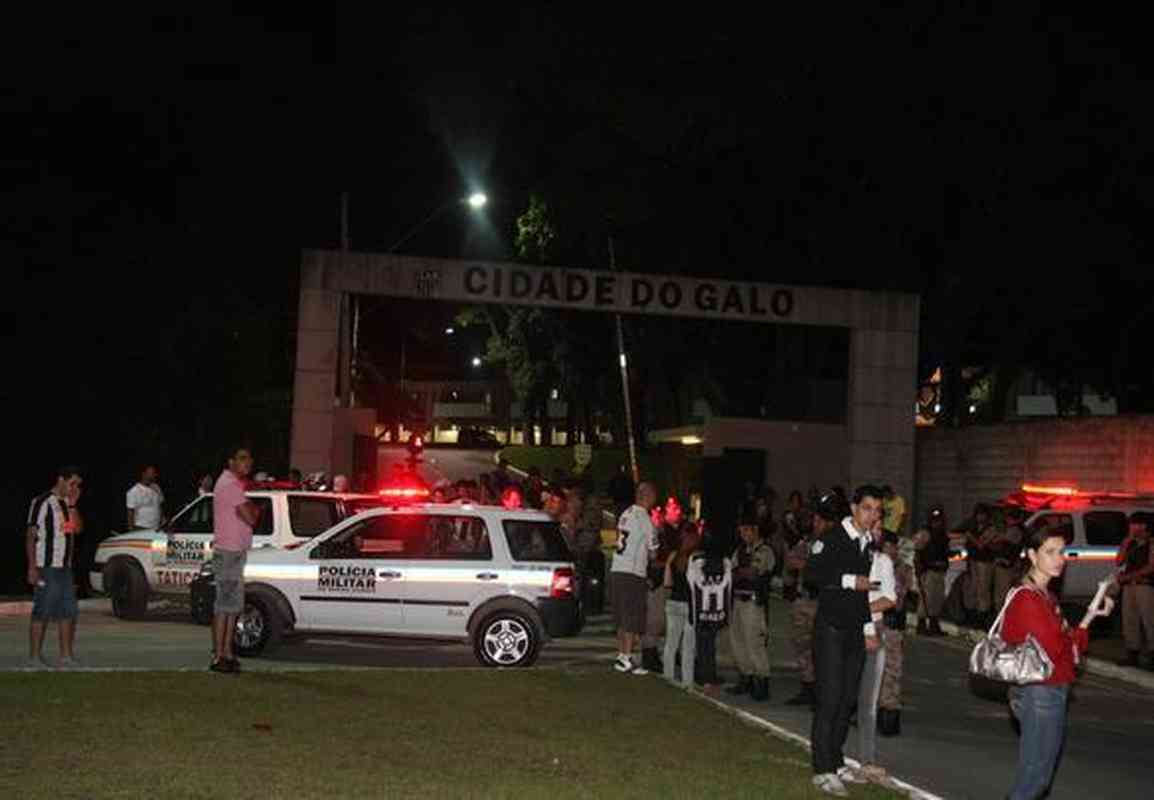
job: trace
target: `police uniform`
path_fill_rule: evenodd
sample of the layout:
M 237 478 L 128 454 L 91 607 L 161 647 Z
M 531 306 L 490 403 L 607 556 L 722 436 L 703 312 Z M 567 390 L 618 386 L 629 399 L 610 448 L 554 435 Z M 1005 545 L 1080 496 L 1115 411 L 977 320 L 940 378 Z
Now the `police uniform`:
M 982 529 L 974 532 L 971 545 L 968 549 L 967 559 L 970 569 L 970 583 L 972 599 L 971 607 L 984 617 L 990 613 L 994 594 L 994 561 L 996 553 L 992 542 L 997 533 L 991 524 Z
M 934 635 L 941 635 L 939 622 L 944 606 L 946 596 L 945 579 L 949 564 L 949 538 L 944 530 L 936 531 L 923 529 L 926 535 L 926 541 L 917 552 L 918 578 L 922 594 L 923 607 L 926 623 L 924 629 L 919 623 L 919 630 Z
M 815 702 L 814 689 L 815 678 L 813 660 L 813 633 L 818 604 L 817 595 L 804 587 L 804 568 L 798 571 L 798 583 L 803 586 L 791 604 L 790 616 L 793 646 L 802 684 L 801 693 L 786 702 L 790 705 L 811 705 Z M 791 559 L 806 559 L 814 540 L 806 538 L 798 542 L 790 552 Z
M 1124 639 L 1129 658 L 1123 663 L 1137 666 L 1143 641 L 1142 634 L 1145 628 L 1147 648 L 1154 652 L 1154 574 L 1147 573 L 1143 576 L 1122 586 L 1122 623 Z M 1151 562 L 1153 545 L 1148 537 L 1145 541 L 1133 539 L 1124 551 L 1121 573 L 1123 577 L 1145 569 Z
M 912 585 L 914 575 L 912 567 L 900 559 L 894 564 L 896 599 L 896 608 L 885 613 L 882 640 L 886 655 L 881 688 L 878 703 L 878 732 L 884 736 L 900 735 L 900 719 L 902 687 L 904 668 L 904 651 L 906 620 L 905 604 L 906 596 Z
M 768 678 L 769 674 L 767 605 L 769 582 L 775 559 L 772 549 L 763 539 L 758 539 L 751 545 L 741 541 L 731 559 L 735 567 L 734 586 L 734 622 L 729 631 L 730 644 L 742 680 L 729 693 L 744 693 L 748 691 L 755 700 L 768 700 Z M 752 575 L 741 577 L 736 572 L 743 568 L 752 569 Z
M 866 550 L 868 536 L 856 531 L 849 516 L 839 525 L 835 525 L 813 544 L 805 570 L 805 586 L 818 594 L 818 607 L 814 631 L 815 674 L 817 700 L 811 734 L 813 767 L 817 775 L 837 772 L 844 764 L 842 750 L 848 732 L 850 712 L 857 697 L 865 658 L 865 632 L 873 630 L 867 592 L 853 589 L 856 577 L 869 577 L 870 563 Z
M 993 607 L 995 611 L 1001 608 L 1010 589 L 1016 580 L 1022 545 L 1024 538 L 1024 530 L 1018 525 L 1009 525 L 1001 537 L 996 549 L 994 565 L 994 588 Z

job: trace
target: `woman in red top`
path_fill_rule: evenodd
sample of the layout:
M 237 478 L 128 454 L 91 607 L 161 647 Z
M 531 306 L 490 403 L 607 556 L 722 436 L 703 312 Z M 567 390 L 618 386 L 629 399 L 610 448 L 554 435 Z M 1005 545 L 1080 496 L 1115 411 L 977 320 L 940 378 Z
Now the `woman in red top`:
M 1023 562 L 1025 573 L 1006 610 L 1001 635 L 1007 644 L 1020 644 L 1031 634 L 1050 657 L 1054 667 L 1050 677 L 1044 682 L 1012 687 L 1010 691 L 1011 708 L 1021 727 L 1019 759 L 1016 781 L 1009 795 L 1010 800 L 1033 800 L 1043 795 L 1050 785 L 1064 738 L 1069 687 L 1075 679 L 1075 667 L 1088 645 L 1088 628 L 1094 617 L 1110 613 L 1112 602 L 1103 608 L 1089 608 L 1078 627 L 1072 629 L 1063 618 L 1056 599 L 1049 591 L 1049 583 L 1062 574 L 1065 564 L 1065 538 L 1055 530 L 1039 529 L 1030 533 L 1024 543 L 1027 560 Z

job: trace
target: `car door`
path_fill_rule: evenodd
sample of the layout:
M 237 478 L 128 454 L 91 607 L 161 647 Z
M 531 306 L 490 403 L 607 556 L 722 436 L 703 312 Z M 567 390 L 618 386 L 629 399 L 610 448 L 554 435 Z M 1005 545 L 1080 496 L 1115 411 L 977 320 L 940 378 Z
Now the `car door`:
M 199 498 L 186 507 L 165 526 L 167 541 L 162 562 L 156 565 L 154 590 L 163 593 L 183 593 L 209 556 L 213 532 L 213 499 L 210 494 Z
M 212 554 L 211 546 L 214 533 L 213 499 L 210 494 L 199 498 L 187 507 L 165 527 L 167 540 L 163 564 L 158 565 L 155 572 L 157 585 L 156 590 L 165 593 L 184 593 L 206 560 L 210 559 Z M 265 495 L 249 495 L 247 499 L 254 504 L 260 513 L 259 521 L 253 531 L 253 547 L 266 546 L 272 540 L 273 522 L 273 508 L 271 498 Z
M 373 633 L 399 633 L 402 628 L 407 551 L 412 549 L 403 537 L 405 529 L 395 515 L 385 514 L 356 521 L 318 542 L 310 550 L 307 569 L 302 577 L 300 607 L 302 627 L 314 630 L 345 631 Z
M 1063 596 L 1073 598 L 1088 598 L 1096 594 L 1098 582 L 1106 579 L 1114 570 L 1114 561 L 1118 547 L 1128 532 L 1128 518 L 1125 512 L 1118 510 L 1092 510 L 1081 514 L 1082 530 L 1073 543 L 1066 548 L 1066 577 L 1063 588 Z
M 505 585 L 501 571 L 497 570 L 490 535 L 484 519 L 474 514 L 406 514 L 423 547 L 414 553 L 406 567 L 406 591 L 404 605 L 404 623 L 407 631 L 414 634 L 460 637 L 465 636 L 470 611 L 489 598 L 505 593 Z

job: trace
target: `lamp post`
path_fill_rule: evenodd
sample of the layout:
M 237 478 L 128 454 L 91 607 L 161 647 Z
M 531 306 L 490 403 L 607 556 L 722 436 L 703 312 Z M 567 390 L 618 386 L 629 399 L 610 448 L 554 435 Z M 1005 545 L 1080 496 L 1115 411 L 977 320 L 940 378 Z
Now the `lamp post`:
M 479 211 L 487 205 L 488 199 L 485 193 L 477 191 L 466 197 L 451 200 L 437 207 L 427 216 L 387 249 L 388 254 L 394 252 L 440 214 L 456 205 L 466 205 L 473 211 Z M 348 370 L 342 365 L 342 374 L 355 375 L 358 367 L 357 359 L 360 321 L 359 304 L 354 296 L 350 296 L 349 301 L 351 308 L 351 344 L 348 355 Z M 341 195 L 341 246 L 342 262 L 349 250 L 348 221 L 348 193 L 344 191 Z M 406 337 L 402 333 L 401 350 L 400 381 L 402 393 L 405 387 Z M 355 405 L 355 397 L 352 390 L 352 383 L 349 379 L 348 407 Z M 452 335 L 454 330 L 447 327 L 445 335 Z M 342 390 L 342 402 L 345 394 Z

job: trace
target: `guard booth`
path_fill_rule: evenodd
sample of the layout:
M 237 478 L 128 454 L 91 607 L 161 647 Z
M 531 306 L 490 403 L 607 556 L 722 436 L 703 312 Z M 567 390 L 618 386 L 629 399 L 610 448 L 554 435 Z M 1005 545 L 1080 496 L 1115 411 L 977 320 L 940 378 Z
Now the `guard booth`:
M 633 273 L 335 251 L 306 251 L 302 257 L 291 446 L 292 464 L 306 471 L 326 470 L 356 475 L 367 462 L 356 437 L 371 436 L 376 420 L 372 409 L 350 408 L 348 387 L 350 367 L 350 295 L 362 295 L 444 301 L 460 304 L 492 303 L 562 308 L 600 313 L 645 314 L 846 329 L 848 337 L 844 412 L 836 424 L 815 425 L 761 420 L 711 419 L 700 437 L 704 456 L 704 513 L 731 528 L 745 483 L 752 474 L 781 489 L 883 482 L 911 498 L 914 474 L 914 427 L 912 404 L 917 384 L 919 297 L 908 293 L 829 289 Z

